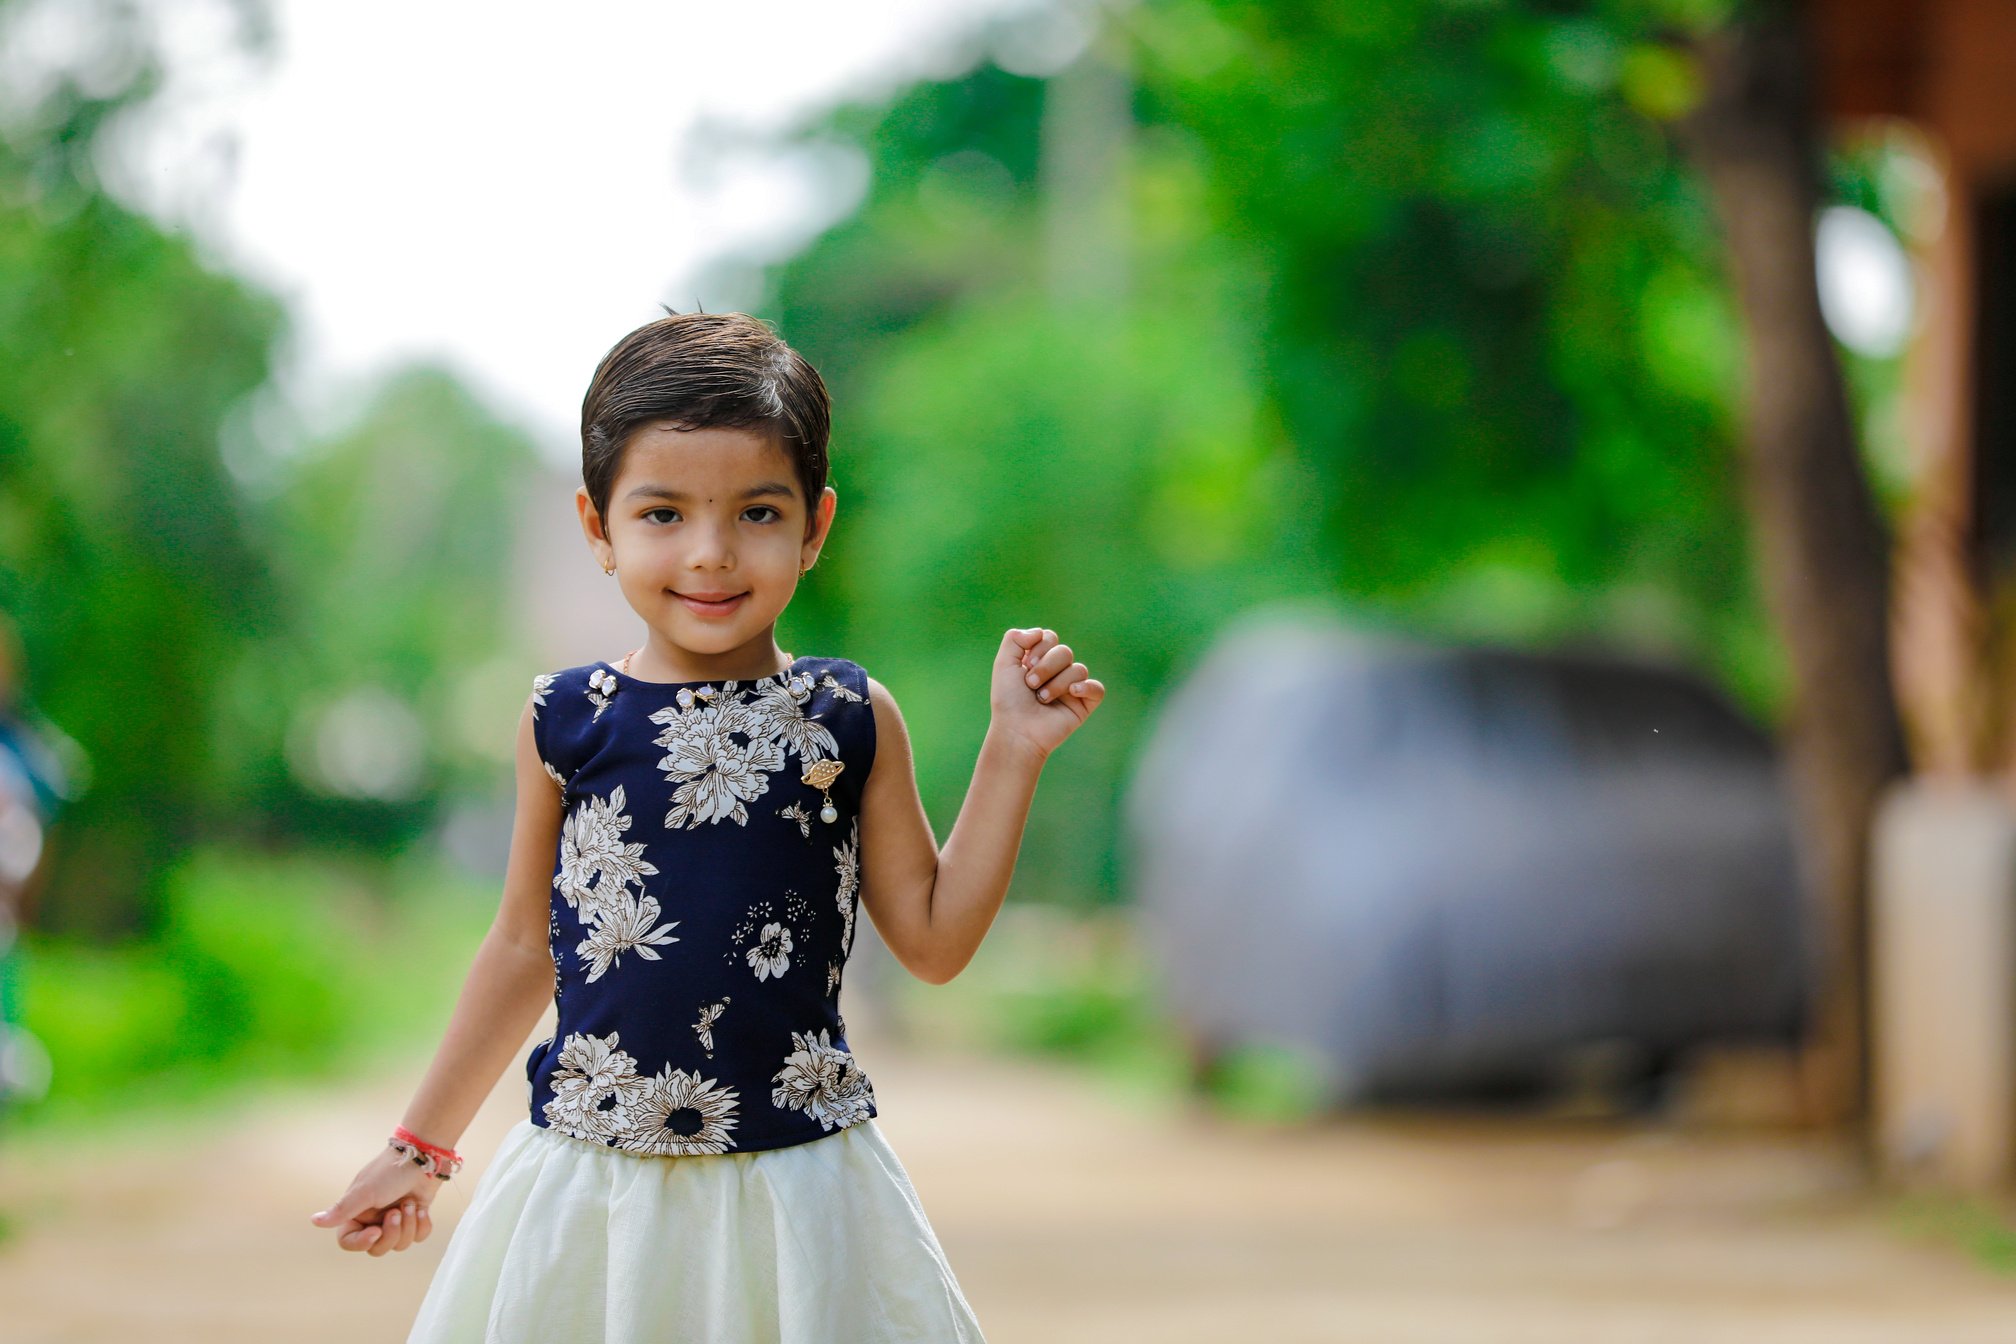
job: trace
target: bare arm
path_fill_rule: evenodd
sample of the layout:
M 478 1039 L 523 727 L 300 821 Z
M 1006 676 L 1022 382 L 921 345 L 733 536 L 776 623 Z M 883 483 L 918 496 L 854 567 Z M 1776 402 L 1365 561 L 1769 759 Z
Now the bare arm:
M 518 726 L 515 767 L 517 796 L 512 840 L 499 912 L 474 957 L 442 1041 L 401 1122 L 425 1142 L 453 1148 L 552 997 L 555 971 L 548 944 L 551 866 L 563 818 L 559 789 L 537 756 L 529 699 Z M 432 1227 L 428 1206 L 441 1185 L 385 1147 L 366 1164 L 341 1198 L 311 1219 L 318 1226 L 335 1228 L 340 1247 L 379 1256 L 425 1239 Z
M 977 951 L 1005 899 L 1042 766 L 1055 746 L 1084 720 L 1103 697 L 1104 689 L 1048 630 L 1010 631 L 996 657 L 991 698 L 993 713 L 961 811 L 941 852 L 920 799 L 907 727 L 891 694 L 871 677 L 868 682 L 877 735 L 876 756 L 862 791 L 861 900 L 882 939 L 905 968 L 927 983 L 943 984 L 960 974 Z
M 440 1046 L 400 1122 L 422 1139 L 438 1145 L 453 1147 L 553 997 L 555 970 L 548 941 L 552 865 L 563 818 L 559 789 L 537 756 L 529 699 L 519 723 L 516 753 L 517 798 L 512 837 L 500 909 L 477 952 Z

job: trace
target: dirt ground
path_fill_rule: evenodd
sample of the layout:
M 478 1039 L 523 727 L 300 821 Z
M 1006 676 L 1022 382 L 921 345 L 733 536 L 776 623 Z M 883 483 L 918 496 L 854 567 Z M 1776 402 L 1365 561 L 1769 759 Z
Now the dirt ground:
M 1272 1341 L 1745 1344 L 1964 1344 L 2016 1341 L 2016 1288 L 1947 1247 L 1899 1235 L 1880 1200 L 1858 1190 L 1844 1151 L 1789 1135 L 1685 1132 L 1618 1122 L 1360 1117 L 1287 1132 L 1132 1101 L 1062 1067 L 909 1052 L 856 1026 L 851 1042 L 876 1083 L 882 1126 L 907 1166 L 992 1344 Z M 330 1201 L 397 1118 L 421 1064 L 360 1088 L 276 1091 L 219 1112 L 210 1124 L 141 1127 L 104 1154 L 18 1141 L 0 1152 L 0 1205 L 16 1233 L 0 1250 L 0 1339 L 9 1344 L 303 1344 L 401 1341 L 473 1181 L 443 1193 L 435 1237 L 408 1252 L 379 1258 L 343 1253 L 306 1216 Z M 523 1113 L 523 1080 L 507 1074 L 462 1145 L 478 1178 L 501 1133 Z

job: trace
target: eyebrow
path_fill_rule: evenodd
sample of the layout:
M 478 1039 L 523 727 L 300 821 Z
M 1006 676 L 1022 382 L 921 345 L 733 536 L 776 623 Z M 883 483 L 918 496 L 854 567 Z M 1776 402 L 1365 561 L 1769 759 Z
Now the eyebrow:
M 653 498 L 683 502 L 690 498 L 686 493 L 665 485 L 645 484 L 636 487 L 625 494 L 624 499 Z M 792 497 L 795 492 L 788 483 L 771 481 L 758 483 L 745 490 L 740 498 L 745 500 L 768 496 Z

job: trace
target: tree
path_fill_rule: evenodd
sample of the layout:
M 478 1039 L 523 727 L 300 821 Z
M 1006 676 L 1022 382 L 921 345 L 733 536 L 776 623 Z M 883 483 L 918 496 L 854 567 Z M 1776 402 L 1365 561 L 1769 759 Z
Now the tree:
M 1762 575 L 1794 674 L 1794 696 L 1784 730 L 1812 892 L 1829 964 L 1809 1055 L 1813 1100 L 1821 1115 L 1834 1120 L 1860 1119 L 1868 1108 L 1868 833 L 1879 794 L 1908 764 L 1891 683 L 1888 643 L 1888 545 L 1863 467 L 1840 365 L 1820 311 L 1812 230 L 1820 199 L 1820 140 L 1806 37 L 1799 12 L 1782 4 L 1757 4 L 1699 43 L 1706 95 L 1681 124 L 1682 134 L 1716 193 L 1748 336 L 1746 483 Z

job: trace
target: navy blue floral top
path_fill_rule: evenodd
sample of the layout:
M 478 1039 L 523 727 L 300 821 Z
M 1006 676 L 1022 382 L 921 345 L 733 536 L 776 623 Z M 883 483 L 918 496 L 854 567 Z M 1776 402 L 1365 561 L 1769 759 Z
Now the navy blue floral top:
M 820 1138 L 877 1114 L 872 1087 L 848 1051 L 837 996 L 853 939 L 859 884 L 859 803 L 876 747 L 864 669 L 842 658 L 799 658 L 783 671 L 752 681 L 662 683 L 637 680 L 599 661 L 534 678 L 534 734 L 540 756 L 560 790 L 565 818 L 555 860 L 549 936 L 556 969 L 557 1028 L 526 1060 L 532 1122 L 586 1140 L 641 1154 L 690 1155 L 778 1148 Z

